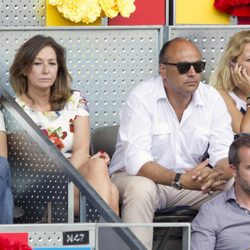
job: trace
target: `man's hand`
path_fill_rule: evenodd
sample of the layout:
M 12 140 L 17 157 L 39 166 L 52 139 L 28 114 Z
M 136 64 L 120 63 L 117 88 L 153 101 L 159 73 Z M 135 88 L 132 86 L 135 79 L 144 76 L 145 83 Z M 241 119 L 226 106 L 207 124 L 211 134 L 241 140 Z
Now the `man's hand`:
M 193 169 L 189 170 L 181 176 L 181 182 L 183 187 L 187 189 L 203 191 L 203 192 L 207 193 L 212 190 L 213 191 L 222 190 L 224 186 L 226 183 L 226 181 L 221 179 L 222 173 L 219 172 L 214 169 L 208 167 L 208 160 L 205 160 L 193 168 Z

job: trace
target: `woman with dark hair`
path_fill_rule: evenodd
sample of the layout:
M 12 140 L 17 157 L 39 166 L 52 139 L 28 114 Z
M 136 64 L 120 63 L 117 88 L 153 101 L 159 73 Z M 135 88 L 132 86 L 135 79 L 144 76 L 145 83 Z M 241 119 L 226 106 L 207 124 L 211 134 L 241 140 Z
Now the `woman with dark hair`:
M 90 134 L 89 114 L 86 100 L 81 95 L 79 91 L 72 91 L 70 87 L 72 79 L 67 69 L 65 49 L 52 38 L 41 35 L 36 35 L 24 43 L 17 52 L 10 68 L 10 81 L 13 89 L 17 96 L 16 101 L 33 120 L 70 161 L 74 166 L 104 200 L 114 211 L 118 216 L 118 192 L 116 187 L 110 180 L 107 164 L 109 163 L 109 156 L 104 152 L 100 152 L 90 158 L 89 154 Z M 75 189 L 75 212 L 79 213 L 79 192 Z

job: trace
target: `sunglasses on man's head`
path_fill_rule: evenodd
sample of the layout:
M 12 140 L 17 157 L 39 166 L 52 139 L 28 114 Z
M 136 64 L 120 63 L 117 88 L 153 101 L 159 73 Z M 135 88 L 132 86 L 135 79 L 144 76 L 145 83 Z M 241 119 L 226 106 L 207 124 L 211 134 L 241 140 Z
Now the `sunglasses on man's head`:
M 188 72 L 190 70 L 191 66 L 193 66 L 196 73 L 201 73 L 205 68 L 206 62 L 200 61 L 199 61 L 192 63 L 186 62 L 174 63 L 164 62 L 161 64 L 167 65 L 176 66 L 178 71 L 180 74 L 184 74 Z

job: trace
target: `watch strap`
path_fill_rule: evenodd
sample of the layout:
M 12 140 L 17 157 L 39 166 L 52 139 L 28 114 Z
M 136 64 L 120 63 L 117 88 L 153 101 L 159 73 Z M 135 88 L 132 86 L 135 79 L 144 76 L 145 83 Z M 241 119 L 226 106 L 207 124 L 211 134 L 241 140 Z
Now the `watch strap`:
M 179 182 L 180 178 L 182 174 L 180 173 L 176 173 L 175 177 L 174 178 L 174 182 Z

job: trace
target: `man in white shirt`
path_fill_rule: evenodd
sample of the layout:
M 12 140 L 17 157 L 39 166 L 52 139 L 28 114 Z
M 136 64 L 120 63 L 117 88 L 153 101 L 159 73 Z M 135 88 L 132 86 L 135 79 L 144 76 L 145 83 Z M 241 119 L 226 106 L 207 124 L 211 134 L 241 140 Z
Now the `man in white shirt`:
M 110 169 L 113 181 L 119 189 L 122 206 L 121 214 L 123 222 L 130 223 L 152 223 L 155 211 L 162 208 L 181 205 L 188 205 L 197 210 L 201 204 L 210 198 L 211 191 L 222 190 L 227 180 L 231 177 L 227 157 L 229 147 L 233 139 L 233 134 L 231 126 L 231 120 L 223 100 L 217 91 L 210 86 L 200 83 L 201 78 L 200 74 L 206 66 L 198 49 L 192 42 L 182 38 L 176 38 L 166 43 L 160 53 L 159 64 L 160 76 L 139 84 L 129 95 L 127 101 L 120 114 L 120 126 L 116 150 L 111 162 Z M 153 231 L 145 227 L 138 228 L 134 227 L 132 230 L 148 249 L 152 249 L 152 237 Z M 210 160 L 201 159 L 207 151 Z

